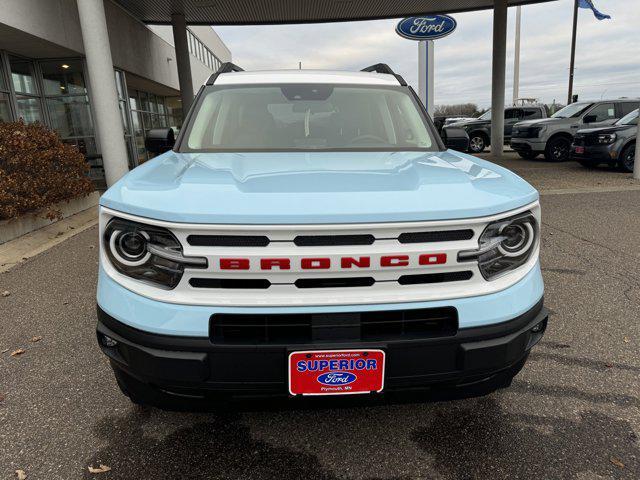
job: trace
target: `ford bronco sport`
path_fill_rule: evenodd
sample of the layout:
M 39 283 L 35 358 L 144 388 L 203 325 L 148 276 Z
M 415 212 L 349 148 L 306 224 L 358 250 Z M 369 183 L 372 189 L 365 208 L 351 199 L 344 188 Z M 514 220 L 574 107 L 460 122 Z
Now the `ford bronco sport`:
M 540 210 L 537 191 L 511 171 L 465 154 L 446 150 L 413 90 L 387 66 L 379 63 L 360 72 L 316 71 L 245 72 L 233 64 L 226 64 L 201 88 L 174 144 L 172 130 L 150 132 L 148 148 L 167 151 L 124 176 L 100 200 L 100 254 L 97 338 L 112 366 L 120 388 L 134 402 L 167 406 L 225 395 L 320 395 L 365 394 L 421 387 L 444 387 L 455 390 L 475 385 L 487 385 L 487 391 L 508 386 L 544 333 L 547 322 L 539 260 Z

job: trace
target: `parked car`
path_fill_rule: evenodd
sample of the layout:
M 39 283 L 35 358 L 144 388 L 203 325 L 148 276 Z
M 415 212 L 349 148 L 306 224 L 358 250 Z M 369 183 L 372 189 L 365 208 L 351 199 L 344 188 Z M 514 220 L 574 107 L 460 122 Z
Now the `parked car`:
M 100 244 L 97 341 L 114 370 L 119 388 L 134 402 L 173 408 L 220 394 L 303 396 L 312 395 L 371 394 L 418 387 L 492 390 L 508 386 L 546 330 L 548 314 L 543 305 L 543 283 L 539 261 L 541 216 L 538 191 L 509 170 L 463 153 L 447 151 L 413 89 L 386 65 L 378 64 L 361 72 L 305 71 L 246 72 L 231 64 L 224 64 L 199 91 L 174 144 L 171 130 L 151 133 L 147 146 L 162 154 L 129 172 L 101 197 L 99 216 Z
M 618 100 L 605 100 L 594 102 L 578 102 L 570 104 L 557 112 L 547 119 L 524 121 L 515 125 L 510 143 L 511 148 L 518 152 L 522 158 L 532 159 L 543 153 L 548 161 L 564 161 L 569 159 L 574 135 L 580 128 L 594 128 L 611 125 L 638 107 L 639 99 L 620 99 Z
M 470 138 L 468 151 L 472 153 L 481 153 L 490 145 L 491 139 L 491 110 L 489 110 L 476 119 L 456 122 L 444 127 L 443 131 L 450 127 L 458 128 L 462 128 L 466 131 Z M 538 119 L 547 117 L 546 106 L 524 106 L 522 107 L 509 107 L 505 109 L 504 132 L 504 140 L 507 144 L 511 138 L 512 128 L 518 122 L 528 119 Z
M 638 126 L 638 111 L 637 109 L 621 119 L 612 126 L 592 129 L 580 129 L 575 135 L 572 147 L 572 158 L 584 166 L 592 168 L 604 163 L 612 166 L 616 166 L 623 172 L 633 172 Z
M 433 121 L 436 128 L 439 134 L 442 134 L 442 128 L 453 123 L 464 121 L 473 120 L 473 118 L 460 116 L 446 117 L 448 116 L 434 116 Z

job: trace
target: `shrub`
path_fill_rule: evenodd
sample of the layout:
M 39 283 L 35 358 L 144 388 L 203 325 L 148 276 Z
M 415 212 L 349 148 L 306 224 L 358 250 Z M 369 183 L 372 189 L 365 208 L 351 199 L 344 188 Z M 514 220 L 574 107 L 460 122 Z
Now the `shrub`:
M 13 123 L 0 123 L 0 219 L 13 218 L 28 212 L 44 210 L 45 216 L 52 219 L 61 217 L 61 212 L 52 207 L 55 203 L 87 195 L 95 189 L 87 175 L 89 167 L 83 156 L 76 147 L 62 143 L 56 132 L 50 130 L 41 124 L 26 124 L 21 120 Z

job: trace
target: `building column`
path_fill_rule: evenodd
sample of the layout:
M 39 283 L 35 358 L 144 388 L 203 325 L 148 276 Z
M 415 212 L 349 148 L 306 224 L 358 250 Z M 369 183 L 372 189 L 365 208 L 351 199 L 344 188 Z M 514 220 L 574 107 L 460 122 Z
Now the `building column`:
M 190 55 L 188 46 L 187 29 L 185 18 L 183 14 L 174 13 L 172 16 L 172 24 L 177 66 L 183 113 L 183 117 L 185 117 L 193 101 L 194 96 L 190 60 Z
M 506 51 L 507 29 L 507 0 L 495 0 L 494 5 L 493 34 L 492 88 L 492 93 L 491 138 L 491 151 L 493 156 L 501 157 L 504 150 L 504 123 L 505 89 Z
M 103 0 L 77 0 L 78 9 L 91 91 L 92 113 L 103 161 L 107 186 L 111 186 L 119 179 L 128 172 L 128 157 L 121 115 L 119 109 L 114 70 L 110 48 Z

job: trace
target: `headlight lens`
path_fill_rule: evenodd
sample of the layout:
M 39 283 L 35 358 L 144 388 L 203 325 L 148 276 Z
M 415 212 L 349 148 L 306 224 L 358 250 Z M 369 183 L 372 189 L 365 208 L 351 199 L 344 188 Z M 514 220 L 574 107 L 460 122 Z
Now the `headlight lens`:
M 475 250 L 461 251 L 458 256 L 458 261 L 477 261 L 480 271 L 485 279 L 491 280 L 517 268 L 527 262 L 535 250 L 538 241 L 539 229 L 536 219 L 530 211 L 525 213 L 489 224 L 482 234 L 479 240 L 479 248 Z
M 542 126 L 534 129 L 532 133 L 533 133 L 535 137 L 541 137 L 541 136 L 546 130 L 546 126 Z
M 602 134 L 598 135 L 598 143 L 601 144 L 610 144 L 615 142 L 617 138 L 617 136 L 614 132 L 609 134 Z
M 105 252 L 111 263 L 118 272 L 129 277 L 167 289 L 173 289 L 180 281 L 186 267 L 193 268 L 207 268 L 207 258 L 195 257 L 185 257 L 182 252 L 182 246 L 170 231 L 160 227 L 146 225 L 114 217 L 108 224 L 105 230 L 103 240 Z

